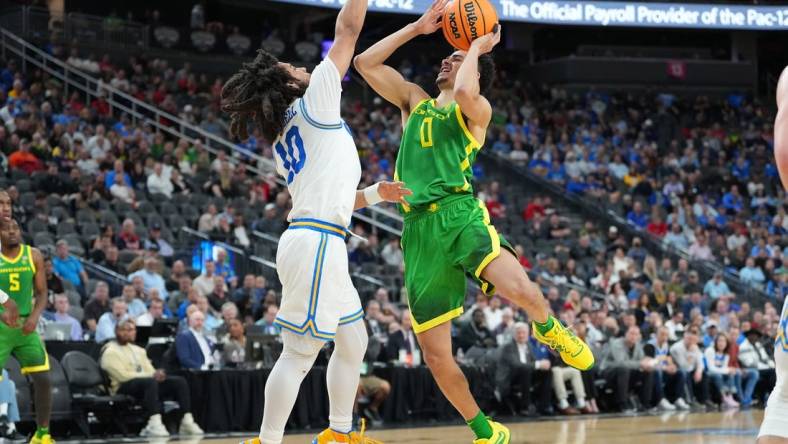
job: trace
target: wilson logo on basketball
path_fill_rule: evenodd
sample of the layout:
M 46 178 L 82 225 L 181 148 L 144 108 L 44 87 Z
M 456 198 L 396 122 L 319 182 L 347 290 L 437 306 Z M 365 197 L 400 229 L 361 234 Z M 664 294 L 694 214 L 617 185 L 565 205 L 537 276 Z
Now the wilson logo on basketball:
M 479 36 L 476 24 L 478 20 L 478 17 L 476 13 L 476 9 L 473 2 L 466 2 L 463 6 L 466 13 L 467 23 L 469 27 L 471 36 L 471 40 L 475 39 Z
M 449 24 L 452 34 L 455 39 L 457 39 L 461 38 L 461 35 L 460 35 L 458 26 L 455 12 L 450 12 L 449 15 Z

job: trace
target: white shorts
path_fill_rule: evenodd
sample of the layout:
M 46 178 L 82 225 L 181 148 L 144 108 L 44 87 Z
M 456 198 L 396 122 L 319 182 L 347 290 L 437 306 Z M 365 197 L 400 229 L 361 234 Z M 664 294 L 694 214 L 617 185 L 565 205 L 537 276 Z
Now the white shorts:
M 285 329 L 301 335 L 308 334 L 316 338 L 327 341 L 333 340 L 338 326 L 356 321 L 364 317 L 358 293 L 351 280 L 349 273 L 347 248 L 342 234 L 338 234 L 343 228 L 322 229 L 320 220 L 313 223 L 299 225 L 292 222 L 289 229 L 284 232 L 280 239 L 276 258 L 277 270 L 282 286 L 282 302 L 275 323 Z M 338 227 L 329 223 L 328 227 Z
M 786 386 L 786 379 L 782 378 L 778 374 L 778 381 L 768 400 L 763 421 L 758 436 L 772 436 L 788 438 L 788 386 Z

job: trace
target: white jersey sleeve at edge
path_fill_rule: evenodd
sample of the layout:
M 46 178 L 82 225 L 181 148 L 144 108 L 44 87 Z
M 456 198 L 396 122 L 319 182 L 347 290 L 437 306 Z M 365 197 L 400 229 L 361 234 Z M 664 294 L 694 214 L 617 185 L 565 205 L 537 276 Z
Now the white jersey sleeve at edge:
M 302 103 L 306 109 L 306 118 L 319 125 L 330 126 L 334 126 L 341 125 L 340 106 L 342 88 L 340 75 L 335 65 L 327 56 L 314 70 L 311 76 L 309 85 L 302 99 Z

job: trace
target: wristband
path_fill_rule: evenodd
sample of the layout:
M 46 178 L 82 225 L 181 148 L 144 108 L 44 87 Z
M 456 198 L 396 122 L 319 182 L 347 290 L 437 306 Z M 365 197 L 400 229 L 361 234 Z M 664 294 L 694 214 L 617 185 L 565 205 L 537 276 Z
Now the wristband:
M 4 291 L 0 290 L 0 304 L 4 304 L 8 301 L 9 297 Z
M 363 192 L 364 197 L 368 205 L 371 206 L 379 203 L 385 200 L 379 195 L 378 189 L 380 184 L 379 182 L 364 189 Z

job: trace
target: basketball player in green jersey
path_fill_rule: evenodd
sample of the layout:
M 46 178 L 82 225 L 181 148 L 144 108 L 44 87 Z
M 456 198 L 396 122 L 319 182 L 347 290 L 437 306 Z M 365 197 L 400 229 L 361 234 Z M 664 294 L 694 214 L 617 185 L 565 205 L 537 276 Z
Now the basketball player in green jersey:
M 0 367 L 4 367 L 9 356 L 13 355 L 20 363 L 22 373 L 30 375 L 33 381 L 37 429 L 29 444 L 50 444 L 54 442 L 48 430 L 51 407 L 51 384 L 49 376 L 49 361 L 44 345 L 36 330 L 39 319 L 46 306 L 47 296 L 47 283 L 42 254 L 36 249 L 21 243 L 21 233 L 18 223 L 12 220 L 3 224 L 0 217 L 0 287 L 14 302 L 19 315 L 23 321 L 20 327 L 18 320 L 5 316 L 5 304 L 0 312 L 4 320 L 0 325 Z
M 414 330 L 424 353 L 425 360 L 442 391 L 467 422 L 476 435 L 476 443 L 509 443 L 509 431 L 503 426 L 486 418 L 471 395 L 467 381 L 452 355 L 450 321 L 463 313 L 467 275 L 476 280 L 486 294 L 498 293 L 526 311 L 533 322 L 536 338 L 557 351 L 566 363 L 581 370 L 590 369 L 594 363 L 594 357 L 588 346 L 550 315 L 547 303 L 538 286 L 530 281 L 511 248 L 490 223 L 486 207 L 473 195 L 471 166 L 483 144 L 492 113 L 491 105 L 482 94 L 491 84 L 494 67 L 488 54 L 500 40 L 500 29 L 475 40 L 468 51 L 456 51 L 443 60 L 436 83 L 441 93 L 433 99 L 420 87 L 405 80 L 401 74 L 384 63 L 395 50 L 417 36 L 432 33 L 438 29 L 447 0 L 437 0 L 421 18 L 382 40 L 355 58 L 355 67 L 374 90 L 402 111 L 403 135 L 396 163 L 395 180 L 402 180 L 414 193 L 401 208 L 404 218 L 402 241 L 405 264 L 405 281 Z

